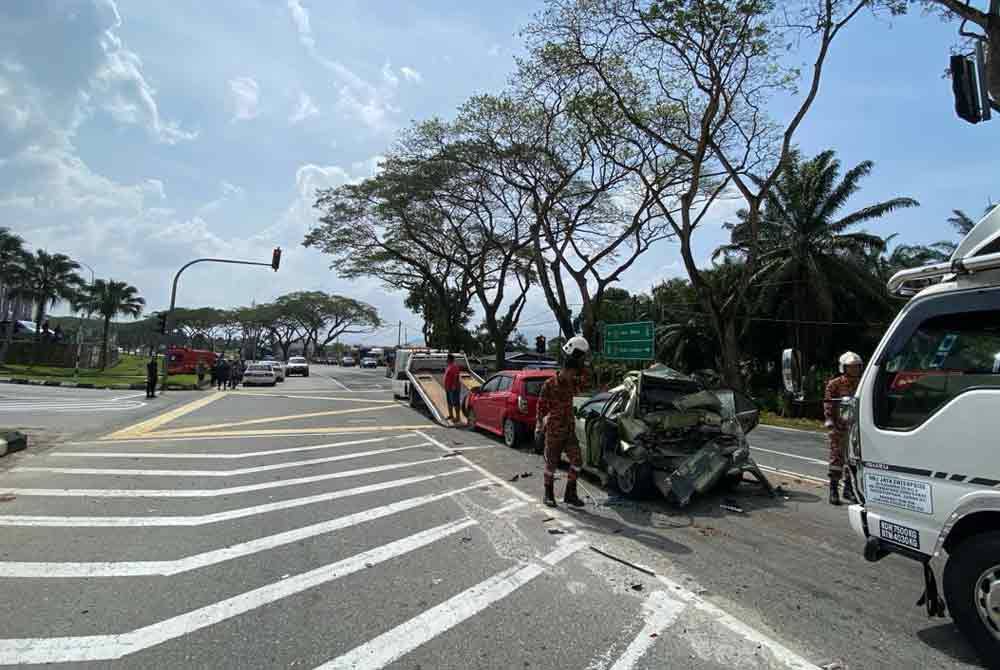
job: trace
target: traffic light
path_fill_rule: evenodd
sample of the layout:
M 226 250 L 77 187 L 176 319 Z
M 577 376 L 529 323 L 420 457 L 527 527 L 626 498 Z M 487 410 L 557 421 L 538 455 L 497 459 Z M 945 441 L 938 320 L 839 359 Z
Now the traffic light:
M 163 312 L 157 315 L 158 321 L 158 332 L 161 334 L 166 334 L 167 330 L 167 312 Z
M 539 354 L 544 354 L 546 351 L 546 339 L 543 335 L 536 336 L 536 352 Z
M 969 123 L 976 124 L 991 118 L 990 101 L 984 71 L 982 47 L 977 48 L 977 58 L 975 59 L 962 55 L 953 55 L 950 59 L 950 68 L 955 104 L 955 109 L 958 116 Z
M 281 257 L 281 247 L 277 247 L 273 249 L 272 257 L 271 266 L 274 271 L 276 271 L 279 269 Z

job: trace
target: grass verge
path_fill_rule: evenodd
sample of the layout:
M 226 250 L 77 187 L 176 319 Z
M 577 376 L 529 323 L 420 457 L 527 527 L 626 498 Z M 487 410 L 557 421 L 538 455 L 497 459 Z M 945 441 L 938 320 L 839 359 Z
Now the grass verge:
M 0 366 L 0 376 L 6 376 L 46 381 L 72 382 L 101 386 L 145 384 L 145 367 L 147 359 L 140 356 L 122 354 L 117 364 L 103 371 L 96 369 L 81 369 L 78 376 L 74 376 L 74 369 L 49 366 L 37 366 L 13 364 Z M 195 374 L 173 375 L 169 378 L 170 385 L 194 385 L 197 380 Z M 162 376 L 162 359 L 160 372 Z

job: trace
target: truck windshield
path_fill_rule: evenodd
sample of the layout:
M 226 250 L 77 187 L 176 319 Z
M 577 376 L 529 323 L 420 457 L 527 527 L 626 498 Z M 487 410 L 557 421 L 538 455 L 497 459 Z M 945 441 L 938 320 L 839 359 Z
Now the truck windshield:
M 920 424 L 951 399 L 969 389 L 1000 386 L 1000 311 L 975 311 L 934 317 L 923 322 L 898 353 L 890 357 L 885 366 L 882 381 L 882 402 L 876 418 L 880 427 L 900 429 L 911 428 Z

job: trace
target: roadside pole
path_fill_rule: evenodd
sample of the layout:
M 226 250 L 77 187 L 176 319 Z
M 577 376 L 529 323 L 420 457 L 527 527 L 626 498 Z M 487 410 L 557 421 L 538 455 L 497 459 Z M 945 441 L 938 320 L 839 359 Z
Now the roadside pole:
M 278 247 L 273 250 L 271 263 L 215 258 L 202 258 L 191 261 L 181 267 L 176 274 L 173 280 L 170 304 L 162 323 L 162 334 L 166 335 L 169 331 L 169 321 L 175 306 L 178 281 L 183 271 L 192 265 L 199 263 L 207 262 L 263 266 L 270 267 L 276 272 L 279 268 L 282 250 Z M 169 349 L 169 345 L 165 351 L 161 387 L 161 394 L 167 391 L 169 359 L 165 352 Z

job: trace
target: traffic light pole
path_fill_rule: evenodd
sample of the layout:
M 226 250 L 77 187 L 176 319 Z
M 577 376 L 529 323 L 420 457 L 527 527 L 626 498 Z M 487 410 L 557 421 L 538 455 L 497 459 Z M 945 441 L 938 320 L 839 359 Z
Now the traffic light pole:
M 277 272 L 280 261 L 281 252 L 280 248 L 275 248 L 271 263 L 215 258 L 202 258 L 191 261 L 181 267 L 177 272 L 173 280 L 170 304 L 163 321 L 163 334 L 170 332 L 169 326 L 170 318 L 175 307 L 178 281 L 182 273 L 190 266 L 199 263 L 207 262 L 263 266 L 270 267 Z M 161 387 L 161 394 L 167 390 L 168 370 L 167 347 L 164 352 L 164 357 Z

